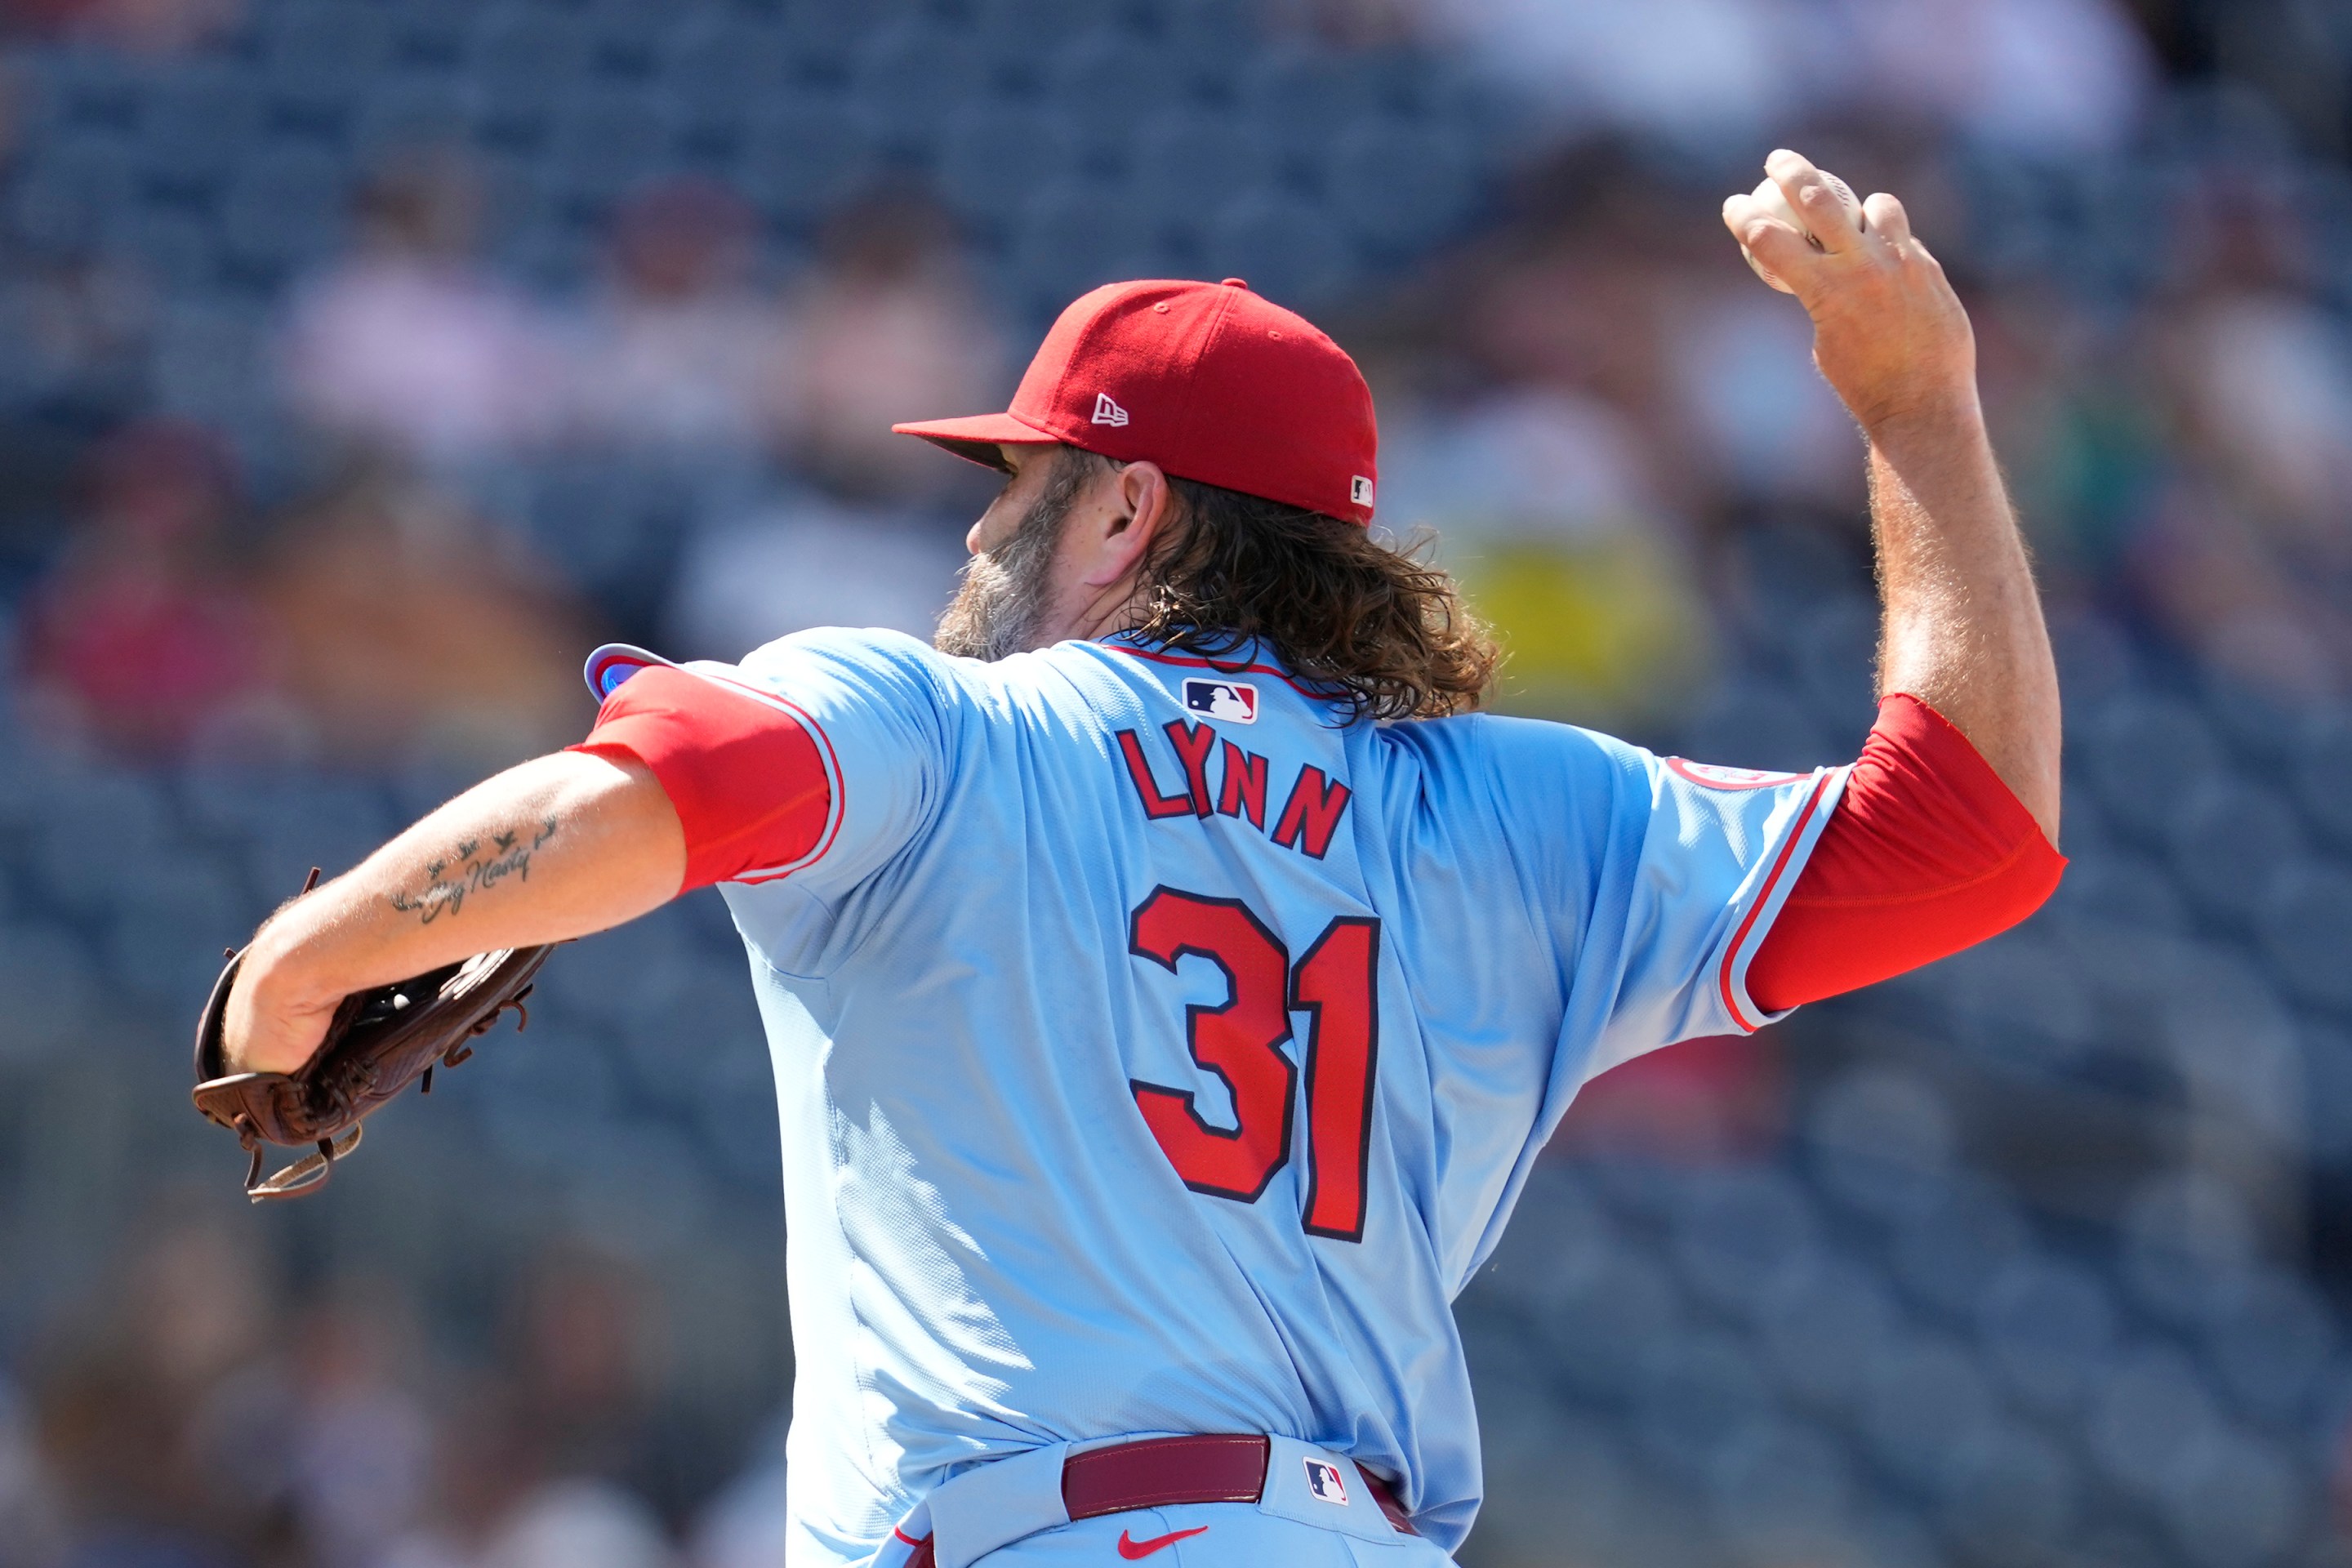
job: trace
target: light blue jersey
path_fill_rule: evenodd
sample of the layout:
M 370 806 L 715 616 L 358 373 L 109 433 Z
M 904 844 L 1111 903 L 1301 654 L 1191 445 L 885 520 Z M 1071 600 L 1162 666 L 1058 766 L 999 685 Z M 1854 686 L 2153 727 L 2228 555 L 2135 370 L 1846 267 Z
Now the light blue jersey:
M 1581 1083 L 1605 1068 L 1674 1040 L 1755 1027 L 1744 971 L 1829 816 L 1845 772 L 1764 776 L 1696 767 L 1566 726 L 1492 717 L 1345 725 L 1268 660 L 1209 662 L 1122 642 L 1071 643 L 990 664 L 948 658 L 895 633 L 824 631 L 782 639 L 735 666 L 687 667 L 786 705 L 817 738 L 834 783 L 833 818 L 806 862 L 724 889 L 749 951 L 780 1089 L 797 1380 L 789 1455 L 793 1566 L 864 1562 L 934 1486 L 976 1463 L 1059 1442 L 1158 1433 L 1265 1433 L 1321 1446 L 1392 1479 L 1421 1531 L 1448 1552 L 1467 1533 L 1482 1493 L 1476 1422 L 1450 1303 L 1494 1247 L 1532 1162 Z

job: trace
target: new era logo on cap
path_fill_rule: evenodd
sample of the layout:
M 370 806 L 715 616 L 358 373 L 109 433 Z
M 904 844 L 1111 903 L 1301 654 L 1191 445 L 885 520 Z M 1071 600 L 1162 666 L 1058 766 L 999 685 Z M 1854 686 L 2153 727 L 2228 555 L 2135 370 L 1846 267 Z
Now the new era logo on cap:
M 1107 395 L 1098 392 L 1092 417 L 1093 424 L 1115 426 L 1127 426 L 1130 421 L 1129 413 Z
M 1373 505 L 1374 490 L 1373 481 L 1367 476 L 1351 476 L 1350 499 L 1354 504 L 1369 508 Z
M 1256 686 L 1244 682 L 1190 679 L 1181 683 L 1186 710 L 1224 721 L 1245 724 L 1254 723 L 1258 714 L 1259 694 Z

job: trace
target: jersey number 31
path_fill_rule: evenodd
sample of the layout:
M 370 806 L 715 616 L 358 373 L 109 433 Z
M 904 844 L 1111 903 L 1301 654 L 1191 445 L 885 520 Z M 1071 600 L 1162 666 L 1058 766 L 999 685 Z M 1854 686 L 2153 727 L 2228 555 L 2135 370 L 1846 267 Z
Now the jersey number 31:
M 1294 966 L 1282 942 L 1243 902 L 1159 888 L 1132 913 L 1129 951 L 1174 973 L 1184 955 L 1207 958 L 1226 973 L 1230 996 L 1222 1005 L 1188 1005 L 1185 1037 L 1193 1062 L 1223 1081 L 1231 1092 L 1234 1127 L 1225 1131 L 1200 1116 L 1192 1091 L 1129 1080 L 1138 1108 L 1181 1178 L 1195 1192 L 1255 1204 L 1291 1156 L 1298 1068 L 1280 1047 L 1293 1037 L 1292 1012 L 1310 1016 L 1304 1061 L 1307 1118 L 1305 1230 L 1314 1235 L 1353 1242 L 1361 1240 L 1378 1041 L 1376 979 L 1380 921 L 1369 917 L 1336 917 Z

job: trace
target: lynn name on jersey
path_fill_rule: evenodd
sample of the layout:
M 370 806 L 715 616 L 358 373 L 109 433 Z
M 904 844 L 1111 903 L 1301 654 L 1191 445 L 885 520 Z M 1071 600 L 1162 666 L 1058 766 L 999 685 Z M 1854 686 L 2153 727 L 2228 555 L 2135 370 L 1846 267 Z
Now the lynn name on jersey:
M 1261 831 L 1266 831 L 1270 763 L 1266 758 L 1222 738 L 1211 725 L 1176 719 L 1160 731 L 1171 744 L 1182 784 L 1173 791 L 1161 788 L 1160 774 L 1164 766 L 1135 729 L 1118 731 L 1117 738 L 1129 780 L 1147 817 L 1153 821 L 1218 815 L 1245 820 Z M 1325 856 L 1349 802 L 1350 789 L 1313 764 L 1304 764 L 1293 778 L 1269 836 L 1274 843 L 1319 859 Z M 1187 681 L 1186 707 L 1240 722 L 1255 722 L 1258 693 L 1248 683 Z M 1212 752 L 1218 753 L 1217 784 L 1211 790 Z M 1212 692 L 1195 694 L 1190 688 L 1213 688 Z

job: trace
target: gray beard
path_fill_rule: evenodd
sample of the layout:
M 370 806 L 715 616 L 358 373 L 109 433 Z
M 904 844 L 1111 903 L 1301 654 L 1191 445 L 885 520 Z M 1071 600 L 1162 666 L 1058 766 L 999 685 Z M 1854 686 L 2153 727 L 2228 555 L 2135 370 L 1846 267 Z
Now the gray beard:
M 1049 598 L 1053 562 L 1068 516 L 1081 487 L 1057 473 L 1009 540 L 993 552 L 974 554 L 962 568 L 956 595 L 940 617 L 933 638 L 935 648 L 947 655 L 992 661 L 1041 647 Z

